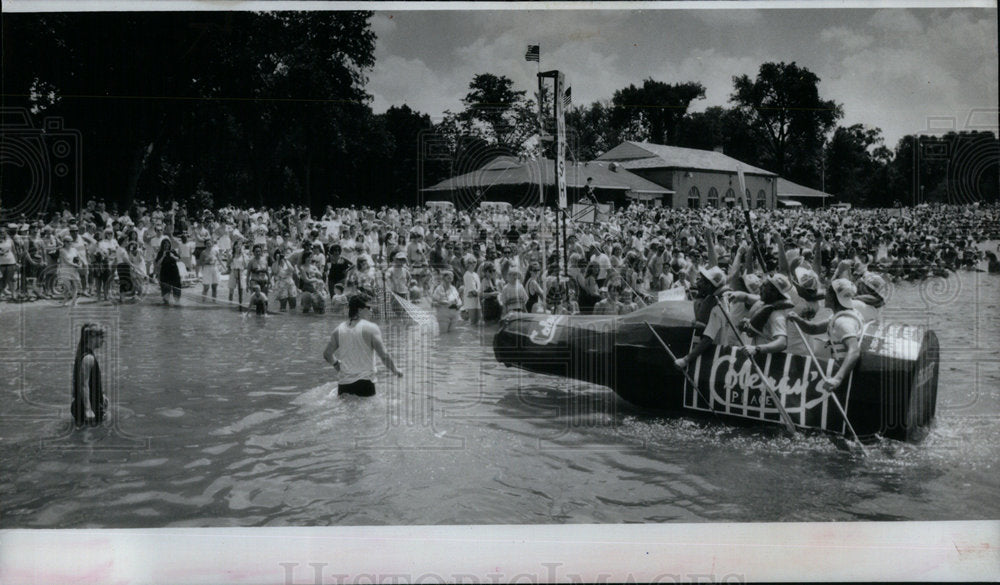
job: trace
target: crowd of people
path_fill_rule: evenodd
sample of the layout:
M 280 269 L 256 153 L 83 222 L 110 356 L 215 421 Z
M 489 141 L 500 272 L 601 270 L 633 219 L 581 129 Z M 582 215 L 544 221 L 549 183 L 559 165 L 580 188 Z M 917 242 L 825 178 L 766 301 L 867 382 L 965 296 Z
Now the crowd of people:
M 959 270 L 976 270 L 985 261 L 999 271 L 995 253 L 978 245 L 1000 237 L 1000 207 L 933 205 L 899 209 L 785 209 L 752 211 L 756 240 L 750 238 L 741 209 L 667 209 L 638 204 L 614 211 L 600 223 L 559 222 L 553 210 L 496 207 L 459 210 L 450 207 L 328 208 L 317 216 L 296 205 L 273 209 L 227 207 L 193 212 L 177 204 L 147 206 L 137 203 L 124 212 L 93 200 L 76 213 L 66 209 L 45 219 L 9 223 L 0 238 L 0 301 L 28 301 L 48 298 L 74 305 L 81 296 L 118 303 L 139 297 L 148 286 L 158 288 L 163 304 L 177 303 L 185 287 L 206 302 L 232 303 L 259 312 L 343 312 L 352 293 L 365 292 L 378 305 L 399 309 L 404 302 L 422 303 L 435 312 L 443 333 L 465 320 L 474 325 L 498 320 L 510 312 L 622 314 L 659 299 L 697 298 L 700 275 L 717 267 L 726 281 L 754 295 L 754 282 L 764 282 L 777 273 L 785 276 L 801 297 L 816 297 L 822 285 L 847 275 L 853 282 L 873 284 L 862 292 L 877 295 L 887 281 L 920 279 Z

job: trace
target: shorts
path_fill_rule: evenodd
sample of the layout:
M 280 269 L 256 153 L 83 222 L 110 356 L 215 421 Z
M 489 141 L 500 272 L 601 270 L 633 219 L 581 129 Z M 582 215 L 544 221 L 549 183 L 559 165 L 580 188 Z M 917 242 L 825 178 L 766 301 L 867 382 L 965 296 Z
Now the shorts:
M 363 379 L 349 384 L 340 384 L 338 388 L 338 395 L 349 394 L 365 397 L 375 396 L 375 387 L 373 381 Z

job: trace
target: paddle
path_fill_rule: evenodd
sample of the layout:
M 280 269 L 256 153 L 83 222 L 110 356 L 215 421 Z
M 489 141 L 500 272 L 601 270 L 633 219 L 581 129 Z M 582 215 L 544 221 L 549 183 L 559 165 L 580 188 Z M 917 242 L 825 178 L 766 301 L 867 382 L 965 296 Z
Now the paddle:
M 768 269 L 755 232 L 750 214 L 750 202 L 746 199 L 747 193 L 744 174 L 741 166 L 737 165 L 737 170 L 739 185 L 741 191 L 740 196 L 740 201 L 746 203 L 742 205 L 744 212 L 745 220 L 754 250 L 756 256 L 761 266 L 761 270 L 766 273 Z
M 786 429 L 790 434 L 795 435 L 796 431 L 794 424 L 780 401 L 776 390 L 771 383 L 770 378 L 767 377 L 761 368 L 751 356 L 748 360 L 753 366 L 764 385 L 770 397 L 778 410 L 783 423 Z M 736 336 L 736 339 L 742 339 L 738 329 L 737 329 L 724 305 L 724 301 L 717 296 L 718 306 L 721 310 L 724 317 Z
M 712 407 L 713 402 L 705 397 L 697 383 L 688 373 L 686 369 L 678 367 L 675 362 L 677 358 L 648 321 L 643 321 L 647 326 L 667 353 L 670 358 L 672 364 L 682 373 L 689 384 L 691 384 L 701 397 L 709 406 L 710 411 L 714 414 L 716 413 Z
M 847 427 L 856 442 L 859 446 L 864 456 L 868 455 L 867 451 L 854 430 L 847 416 L 846 412 L 835 393 L 831 390 L 824 390 L 832 398 L 835 405 L 844 418 Z M 797 323 L 793 322 L 793 325 L 803 341 L 811 358 L 817 365 L 817 370 L 824 382 L 830 381 L 819 366 L 819 363 L 808 339 Z

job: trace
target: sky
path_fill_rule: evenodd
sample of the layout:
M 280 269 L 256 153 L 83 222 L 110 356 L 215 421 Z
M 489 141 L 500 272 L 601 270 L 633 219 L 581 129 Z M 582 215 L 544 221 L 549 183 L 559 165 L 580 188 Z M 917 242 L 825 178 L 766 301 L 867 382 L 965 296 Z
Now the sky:
M 610 99 L 616 90 L 649 78 L 669 83 L 700 81 L 706 88 L 706 98 L 692 103 L 692 112 L 728 103 L 733 75 L 755 76 L 762 62 L 797 62 L 820 77 L 820 96 L 844 105 L 843 125 L 860 124 L 881 129 L 890 148 L 905 134 L 971 129 L 997 130 L 998 87 L 997 18 L 996 8 L 926 9 L 834 9 L 527 11 L 422 11 L 376 12 L 372 24 L 377 36 L 376 61 L 367 86 L 375 112 L 405 104 L 438 120 L 445 110 L 458 111 L 473 75 L 486 72 L 505 75 L 530 94 L 535 85 L 536 64 L 523 59 L 528 44 L 540 44 L 543 70 L 558 69 L 566 74 L 575 104 Z

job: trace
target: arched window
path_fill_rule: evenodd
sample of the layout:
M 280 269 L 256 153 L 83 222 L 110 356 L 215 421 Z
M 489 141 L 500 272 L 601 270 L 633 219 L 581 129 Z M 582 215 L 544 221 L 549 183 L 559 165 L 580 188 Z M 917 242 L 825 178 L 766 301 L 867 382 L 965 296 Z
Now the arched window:
M 729 188 L 726 193 L 725 198 L 725 202 L 728 208 L 733 208 L 736 204 L 736 198 L 735 191 L 731 188 Z
M 757 208 L 767 208 L 767 199 L 766 194 L 764 190 L 759 190 L 757 197 Z
M 708 193 L 707 203 L 708 207 L 712 207 L 715 208 L 719 207 L 719 197 L 717 189 L 715 187 L 711 187 Z
M 700 207 L 700 193 L 698 187 L 692 186 L 689 192 L 688 199 L 688 207 L 691 208 L 696 209 Z
M 754 207 L 752 193 L 748 187 L 745 192 L 745 197 L 744 201 L 747 206 L 751 209 Z

